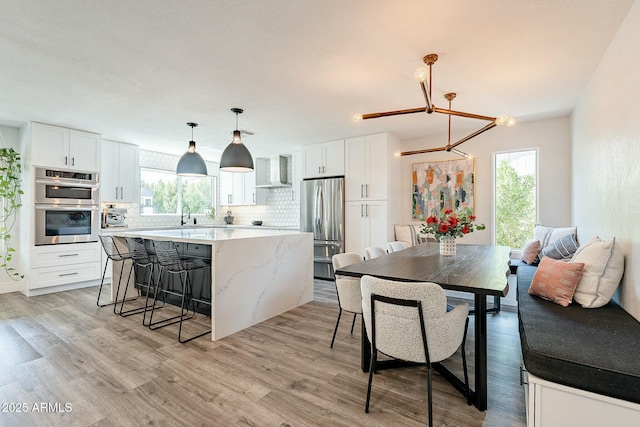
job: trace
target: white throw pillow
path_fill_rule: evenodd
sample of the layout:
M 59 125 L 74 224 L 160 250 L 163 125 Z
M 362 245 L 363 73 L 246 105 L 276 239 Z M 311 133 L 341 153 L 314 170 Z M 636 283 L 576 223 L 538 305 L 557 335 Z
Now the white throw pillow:
M 574 300 L 584 308 L 596 308 L 601 307 L 608 303 L 619 285 L 624 271 L 624 256 L 620 246 L 613 237 L 608 243 L 596 237 L 578 248 L 570 262 L 580 262 L 585 264 L 582 276 L 574 294 Z
M 544 248 L 555 241 L 564 237 L 572 234 L 576 235 L 576 227 L 549 227 L 541 225 L 536 225 L 534 231 L 534 240 L 539 240 L 541 243 L 541 248 Z
M 411 246 L 415 246 L 417 244 L 426 242 L 426 235 L 421 234 L 422 225 L 399 225 L 394 225 L 395 236 L 395 240 L 405 242 Z

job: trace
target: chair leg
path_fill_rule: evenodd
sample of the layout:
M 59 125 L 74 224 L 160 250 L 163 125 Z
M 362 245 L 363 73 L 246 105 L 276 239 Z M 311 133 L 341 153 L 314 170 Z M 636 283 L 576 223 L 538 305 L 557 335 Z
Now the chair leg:
M 367 392 L 365 408 L 365 413 L 369 413 L 369 409 L 371 392 L 373 375 L 376 368 L 377 358 L 377 350 L 372 348 L 371 351 L 371 355 L 369 371 L 368 385 Z
M 97 306 L 100 307 L 104 307 L 114 303 L 106 304 L 100 304 L 100 299 L 106 273 L 106 271 L 108 264 L 108 260 L 105 264 L 103 271 L 102 277 L 100 285 L 99 290 L 97 301 Z
M 180 322 L 180 320 L 183 316 L 183 311 L 178 315 L 174 316 L 154 322 L 153 321 L 153 316 L 155 312 L 157 297 L 158 299 L 158 290 L 160 289 L 160 293 L 164 302 L 165 300 L 164 292 L 161 288 L 162 288 L 162 269 L 161 267 L 159 274 L 158 282 L 155 287 L 154 294 L 154 302 L 151 307 L 151 311 L 148 326 L 150 330 L 154 330 L 158 329 Z
M 195 309 L 195 304 L 192 297 L 192 290 L 191 283 L 188 272 L 185 272 L 185 279 L 183 283 L 181 275 L 181 282 L 183 285 L 182 305 L 183 309 L 182 311 L 183 315 L 180 320 L 178 339 L 179 343 L 185 343 L 208 334 L 212 332 L 211 328 L 207 330 L 189 338 L 183 340 L 181 334 L 182 330 L 183 320 L 187 320 L 195 317 L 196 312 Z M 185 298 L 187 304 L 191 304 L 192 315 L 188 317 L 184 317 L 184 315 L 188 314 L 189 310 L 188 307 L 184 312 L 185 302 Z
M 433 426 L 432 400 L 432 369 L 430 365 L 428 365 L 427 368 L 427 377 L 428 399 L 428 423 L 429 427 Z
M 340 306 L 338 316 L 334 330 L 334 331 L 331 343 L 330 348 L 333 348 L 334 342 L 336 335 L 342 312 L 342 308 Z
M 356 319 L 357 313 L 354 313 L 354 315 L 351 328 L 351 334 L 353 334 L 354 327 Z

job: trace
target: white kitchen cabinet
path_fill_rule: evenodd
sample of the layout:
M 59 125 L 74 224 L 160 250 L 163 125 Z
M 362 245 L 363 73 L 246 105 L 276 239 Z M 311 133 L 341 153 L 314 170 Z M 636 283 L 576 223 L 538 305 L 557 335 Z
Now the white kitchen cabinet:
M 69 244 L 36 246 L 32 247 L 30 255 L 31 263 L 29 273 L 29 291 L 36 290 L 42 294 L 44 288 L 48 288 L 72 285 L 85 282 L 87 286 L 93 286 L 101 277 L 102 272 L 101 265 L 101 256 L 102 248 L 99 242 Z
M 345 200 L 349 201 L 360 200 L 387 200 L 389 196 L 389 179 L 390 175 L 397 176 L 394 172 L 400 170 L 400 159 L 395 155 L 400 149 L 398 139 L 387 133 L 378 134 L 347 139 L 345 141 Z
M 138 146 L 106 140 L 102 140 L 101 149 L 102 154 L 101 157 L 100 192 L 102 202 L 118 202 L 135 203 L 137 200 L 137 190 L 139 186 L 139 151 Z
M 31 126 L 31 165 L 36 166 L 51 167 L 63 169 L 73 169 L 92 172 L 100 170 L 100 150 L 101 136 L 98 134 L 34 122 Z
M 333 176 L 341 176 L 345 174 L 344 155 L 344 140 L 329 142 L 320 144 L 316 144 L 305 147 L 304 154 L 304 178 L 328 177 Z
M 387 208 L 387 202 L 383 201 L 367 201 L 365 202 L 345 202 L 345 252 L 354 252 L 364 255 L 364 248 L 372 246 L 381 246 L 386 248 L 388 241 L 393 240 L 389 235 Z
M 266 189 L 256 188 L 255 181 L 255 172 L 249 172 L 243 173 L 220 171 L 220 205 L 258 205 L 266 203 Z
M 300 200 L 301 182 L 304 175 L 304 151 L 299 150 L 292 153 L 292 201 L 299 204 Z

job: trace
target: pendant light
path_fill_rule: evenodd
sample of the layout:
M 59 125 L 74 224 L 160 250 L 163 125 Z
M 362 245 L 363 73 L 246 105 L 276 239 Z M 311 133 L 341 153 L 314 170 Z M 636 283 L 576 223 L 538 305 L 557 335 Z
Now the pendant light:
M 230 110 L 236 114 L 236 128 L 233 133 L 233 138 L 231 143 L 226 148 L 222 154 L 220 161 L 220 170 L 234 172 L 250 172 L 254 169 L 252 157 L 249 151 L 241 140 L 241 133 L 238 129 L 238 115 L 244 111 L 239 108 L 233 108 Z
M 186 124 L 192 128 L 192 137 L 190 142 L 189 140 L 189 147 L 187 151 L 180 159 L 177 165 L 176 172 L 177 175 L 188 176 L 207 176 L 207 168 L 204 160 L 195 150 L 196 143 L 193 139 L 193 128 L 199 125 L 197 123 L 189 122 Z

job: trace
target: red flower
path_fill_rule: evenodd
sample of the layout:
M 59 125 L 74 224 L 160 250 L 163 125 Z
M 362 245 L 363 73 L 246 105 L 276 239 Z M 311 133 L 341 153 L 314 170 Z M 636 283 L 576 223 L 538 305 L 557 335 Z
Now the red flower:
M 439 229 L 440 232 L 445 233 L 448 231 L 449 227 L 446 223 L 441 223 Z
M 450 226 L 454 227 L 459 223 L 459 219 L 457 217 L 453 216 L 451 216 L 448 221 Z
M 437 223 L 437 218 L 434 216 L 429 216 L 426 221 L 427 224 L 433 224 Z
M 467 234 L 469 231 L 469 229 L 467 225 L 466 225 L 464 226 L 463 226 L 462 230 L 461 230 L 463 234 Z
M 470 215 L 469 217 L 470 221 L 474 221 L 476 218 L 476 216 L 474 215 Z
M 454 212 L 450 209 L 444 211 L 445 215 L 451 214 Z

